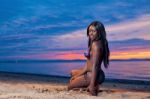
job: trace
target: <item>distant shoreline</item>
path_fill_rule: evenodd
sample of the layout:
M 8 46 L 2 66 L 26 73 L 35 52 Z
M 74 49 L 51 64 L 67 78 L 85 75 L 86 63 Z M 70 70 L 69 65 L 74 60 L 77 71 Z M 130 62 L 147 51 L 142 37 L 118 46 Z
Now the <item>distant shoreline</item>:
M 84 62 L 87 60 L 29 60 L 25 59 L 27 60 L 24 59 L 20 60 L 22 59 L 18 60 L 0 60 L 0 63 L 28 63 L 26 62 L 30 63 L 31 61 L 31 63 L 36 62 Z M 112 61 L 113 62 L 118 61 L 116 62 L 120 61 L 118 62 L 132 61 L 150 61 L 150 59 L 112 59 L 111 61 L 110 59 L 110 63 Z

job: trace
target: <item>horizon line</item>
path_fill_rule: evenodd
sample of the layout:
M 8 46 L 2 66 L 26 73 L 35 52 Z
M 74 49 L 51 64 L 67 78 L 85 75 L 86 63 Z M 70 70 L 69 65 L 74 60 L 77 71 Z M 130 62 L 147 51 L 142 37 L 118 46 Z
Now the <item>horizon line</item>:
M 5 60 L 0 60 L 0 63 L 7 62 L 11 62 L 15 63 L 22 62 L 82 62 L 87 60 L 85 59 L 78 59 L 70 60 L 56 59 L 52 59 L 54 60 L 50 59 L 51 60 L 46 59 L 42 60 L 44 59 L 18 59 L 20 60 L 16 59 L 7 59 Z M 134 59 L 111 59 L 108 61 L 150 61 L 150 58 L 141 59 L 137 59 L 133 58 Z

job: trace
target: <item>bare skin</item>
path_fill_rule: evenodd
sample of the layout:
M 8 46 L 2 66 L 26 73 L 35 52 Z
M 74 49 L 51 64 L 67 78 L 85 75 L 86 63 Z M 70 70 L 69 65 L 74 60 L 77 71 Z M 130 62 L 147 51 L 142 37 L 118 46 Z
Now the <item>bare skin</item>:
M 70 90 L 74 88 L 78 88 L 87 87 L 87 89 L 90 93 L 92 95 L 97 95 L 99 87 L 98 78 L 100 73 L 102 60 L 102 49 L 101 42 L 100 40 L 94 41 L 94 40 L 97 36 L 97 34 L 95 30 L 95 27 L 91 26 L 90 26 L 89 30 L 91 30 L 91 32 L 89 32 L 89 36 L 91 40 L 93 40 L 92 44 L 91 45 L 90 58 L 87 58 L 86 64 L 85 64 L 84 68 L 81 68 L 76 70 L 72 70 L 71 72 L 71 76 L 72 76 L 70 80 L 70 82 L 68 86 L 68 90 Z

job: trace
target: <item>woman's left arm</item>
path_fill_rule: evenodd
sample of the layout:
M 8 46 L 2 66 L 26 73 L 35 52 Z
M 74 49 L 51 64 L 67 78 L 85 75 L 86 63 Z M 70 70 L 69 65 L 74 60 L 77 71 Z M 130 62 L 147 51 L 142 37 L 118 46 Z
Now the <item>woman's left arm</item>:
M 95 89 L 96 86 L 98 82 L 98 76 L 99 68 L 102 68 L 100 67 L 100 63 L 102 60 L 102 49 L 101 44 L 100 46 L 98 42 L 93 42 L 92 49 L 92 58 L 91 56 L 93 65 L 92 68 L 92 75 L 89 87 L 88 86 L 89 90 L 91 90 Z

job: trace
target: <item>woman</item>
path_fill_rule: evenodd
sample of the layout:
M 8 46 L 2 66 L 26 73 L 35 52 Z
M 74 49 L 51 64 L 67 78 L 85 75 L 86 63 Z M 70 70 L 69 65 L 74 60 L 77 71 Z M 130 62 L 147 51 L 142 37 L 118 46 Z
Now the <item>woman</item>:
M 110 53 L 109 51 L 108 42 L 106 36 L 106 34 L 104 26 L 101 22 L 97 21 L 94 21 L 88 26 L 87 31 L 87 35 L 89 39 L 88 44 L 88 53 L 85 53 L 85 57 L 87 58 L 86 64 L 85 64 L 84 68 L 83 68 L 76 70 L 72 70 L 71 73 L 71 77 L 70 82 L 68 86 L 68 90 L 70 90 L 74 88 L 80 88 L 87 87 L 87 92 L 88 90 L 91 95 L 95 95 L 95 97 L 98 93 L 99 85 L 100 84 L 104 81 L 105 76 L 103 71 L 102 71 L 101 67 L 102 61 L 104 65 L 106 69 L 107 68 L 109 64 L 109 57 Z

